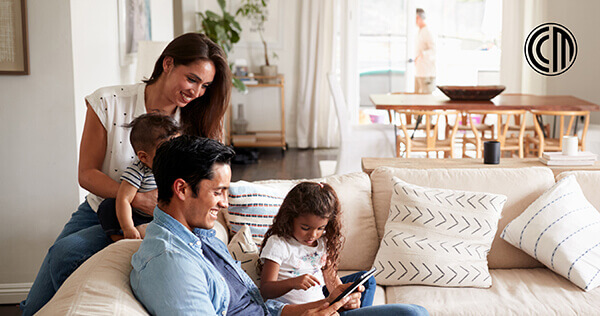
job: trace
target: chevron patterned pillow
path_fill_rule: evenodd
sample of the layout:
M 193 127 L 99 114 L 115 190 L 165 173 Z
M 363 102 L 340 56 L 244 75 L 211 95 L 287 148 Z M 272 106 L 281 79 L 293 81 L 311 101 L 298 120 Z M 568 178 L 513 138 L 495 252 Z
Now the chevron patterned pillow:
M 254 282 L 258 286 L 260 286 L 260 276 L 257 269 L 257 262 L 259 258 L 259 252 L 258 247 L 253 243 L 250 227 L 245 224 L 234 236 L 227 247 L 232 257 L 236 260 L 240 261 L 242 268 Z
M 449 287 L 491 287 L 492 281 L 488 269 L 487 256 L 494 238 L 502 209 L 507 199 L 505 195 L 423 187 L 407 183 L 393 176 L 392 181 L 393 189 L 389 213 L 385 226 L 385 232 L 373 266 L 379 270 L 375 276 L 378 284 L 385 285 L 399 285 L 416 284 Z
M 534 258 L 586 291 L 592 290 L 600 285 L 600 214 L 597 210 L 585 197 L 574 175 L 571 175 L 560 180 L 553 186 L 545 192 L 520 215 L 508 224 L 502 232 L 501 237 L 514 246 L 521 249 Z

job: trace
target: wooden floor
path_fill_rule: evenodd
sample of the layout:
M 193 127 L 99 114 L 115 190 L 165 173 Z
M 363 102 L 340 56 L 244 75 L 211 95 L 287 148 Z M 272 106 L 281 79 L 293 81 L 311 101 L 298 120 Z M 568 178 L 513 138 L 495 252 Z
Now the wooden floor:
M 21 314 L 21 312 L 17 304 L 0 304 L 0 315 L 5 316 L 20 316 Z
M 308 179 L 320 177 L 319 160 L 336 160 L 338 151 L 335 149 L 301 149 L 291 148 L 285 151 L 278 148 L 262 148 L 258 150 L 259 159 L 257 163 L 251 164 L 232 164 L 232 182 L 240 180 L 250 181 L 274 179 Z M 239 149 L 241 155 L 244 149 Z
M 291 148 L 285 151 L 277 148 L 262 148 L 257 150 L 258 154 L 258 162 L 250 164 L 232 164 L 232 181 L 236 181 L 240 180 L 251 181 L 273 179 L 308 179 L 320 177 L 319 164 L 319 160 L 335 160 L 337 157 L 337 149 L 299 149 Z M 13 304 L 4 304 L 0 306 L 0 315 L 5 316 L 13 316 L 22 315 L 17 305 Z M 245 149 L 239 149 L 241 155 Z

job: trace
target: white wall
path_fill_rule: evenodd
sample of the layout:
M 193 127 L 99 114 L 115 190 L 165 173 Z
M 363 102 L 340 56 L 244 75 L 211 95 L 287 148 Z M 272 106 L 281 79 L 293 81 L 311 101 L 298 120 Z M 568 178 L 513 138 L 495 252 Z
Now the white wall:
M 72 49 L 70 0 L 57 0 L 53 1 L 28 1 L 27 15 L 28 23 L 30 66 L 30 76 L 0 76 L 0 184 L 0 274 L 0 291 L 9 285 L 32 282 L 47 250 L 77 205 L 78 199 L 76 164 L 76 138 Z
M 573 95 L 596 104 L 600 104 L 600 93 L 598 93 L 598 83 L 600 79 L 600 62 L 598 55 L 600 48 L 600 39 L 598 35 L 600 28 L 600 20 L 598 16 L 600 9 L 600 1 L 594 0 L 564 1 L 560 0 L 548 0 L 548 21 L 561 24 L 568 28 L 576 38 L 578 46 L 578 53 L 575 62 L 569 70 L 558 76 L 547 78 L 547 94 L 559 95 L 564 94 Z M 591 123 L 600 124 L 600 112 L 592 112 Z
M 269 56 L 271 64 L 277 64 L 278 72 L 285 75 L 285 116 L 286 140 L 290 147 L 296 147 L 297 143 L 296 136 L 296 117 L 297 83 L 299 71 L 298 66 L 299 28 L 300 0 L 279 0 L 280 12 L 276 12 L 280 15 L 280 41 L 269 44 L 269 55 L 274 51 L 279 57 L 274 60 Z M 234 112 L 237 116 L 237 103 L 245 103 L 246 117 L 249 121 L 248 130 L 274 130 L 280 127 L 280 105 L 279 92 L 277 88 L 251 88 L 249 95 L 244 96 L 235 91 L 232 96 L 232 102 L 235 110 Z M 258 43 L 241 43 L 236 45 L 228 58 L 231 63 L 237 58 L 243 58 L 247 60 L 250 71 L 256 74 L 260 74 L 260 66 L 264 64 L 264 52 L 262 44 Z M 200 11 L 211 10 L 220 14 L 221 12 L 215 0 L 198 0 L 197 6 L 187 6 L 188 12 L 183 14 L 183 16 L 191 17 L 189 10 L 196 10 Z M 187 24 L 185 31 L 196 31 L 200 29 L 199 24 L 195 28 Z
M 34 279 L 46 252 L 82 199 L 84 190 L 79 190 L 77 180 L 78 149 L 86 111 L 84 97 L 102 86 L 131 83 L 135 70 L 135 64 L 123 67 L 119 64 L 118 16 L 117 1 L 94 0 L 82 1 L 57 0 L 53 1 L 28 1 L 28 31 L 31 75 L 25 76 L 0 76 L 0 169 L 0 252 L 0 303 L 14 303 L 23 298 Z M 173 35 L 172 1 L 152 0 L 154 12 L 152 16 L 155 38 L 159 40 L 171 40 Z

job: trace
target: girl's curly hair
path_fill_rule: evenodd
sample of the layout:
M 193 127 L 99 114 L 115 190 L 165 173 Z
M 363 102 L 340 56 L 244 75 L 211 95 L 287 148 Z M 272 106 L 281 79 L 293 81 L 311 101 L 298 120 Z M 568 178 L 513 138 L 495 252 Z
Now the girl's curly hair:
M 322 269 L 333 268 L 335 271 L 339 262 L 339 256 L 343 243 L 344 238 L 341 233 L 341 222 L 340 215 L 341 209 L 339 200 L 337 195 L 333 188 L 327 183 L 301 182 L 290 191 L 285 198 L 277 214 L 274 219 L 272 227 L 266 233 L 261 246 L 261 252 L 270 236 L 274 235 L 286 238 L 293 238 L 294 219 L 300 216 L 310 214 L 329 219 L 324 234 L 326 244 L 326 249 L 327 259 L 325 267 Z M 262 271 L 262 264 L 259 259 L 258 264 L 259 271 Z

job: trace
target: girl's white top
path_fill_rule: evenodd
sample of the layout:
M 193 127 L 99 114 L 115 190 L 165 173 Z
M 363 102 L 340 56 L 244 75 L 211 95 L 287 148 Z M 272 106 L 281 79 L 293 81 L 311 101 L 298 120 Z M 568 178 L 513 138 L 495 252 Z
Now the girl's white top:
M 320 284 L 312 287 L 307 290 L 292 290 L 275 300 L 290 304 L 298 304 L 316 301 L 324 298 L 322 288 L 325 284 L 323 276 L 322 269 L 326 262 L 326 247 L 324 238 L 317 239 L 317 246 L 313 247 L 302 244 L 293 238 L 284 238 L 277 236 L 271 236 L 267 241 L 261 252 L 260 258 L 264 263 L 264 259 L 272 260 L 280 265 L 278 280 L 284 280 L 306 274 L 310 274 L 314 276 L 319 280 Z

